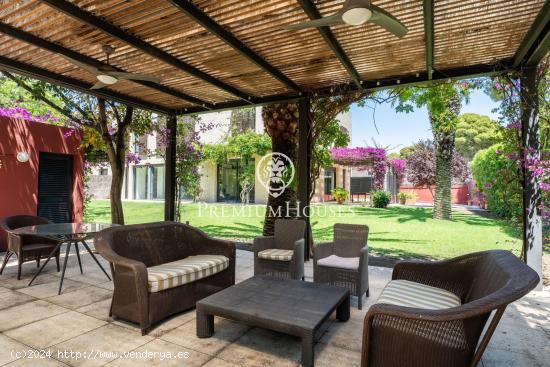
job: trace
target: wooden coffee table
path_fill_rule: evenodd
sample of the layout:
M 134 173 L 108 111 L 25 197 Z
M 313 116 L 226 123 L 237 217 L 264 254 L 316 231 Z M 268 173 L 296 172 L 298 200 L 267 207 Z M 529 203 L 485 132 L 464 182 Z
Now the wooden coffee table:
M 219 316 L 254 326 L 260 327 L 300 337 L 302 341 L 302 366 L 307 367 L 314 365 L 314 336 L 325 320 L 336 310 L 336 318 L 341 321 L 347 321 L 350 316 L 350 295 L 348 290 L 343 288 L 294 280 L 279 279 L 266 276 L 255 276 L 199 301 L 196 305 L 197 336 L 201 338 L 211 337 L 214 332 L 214 316 Z

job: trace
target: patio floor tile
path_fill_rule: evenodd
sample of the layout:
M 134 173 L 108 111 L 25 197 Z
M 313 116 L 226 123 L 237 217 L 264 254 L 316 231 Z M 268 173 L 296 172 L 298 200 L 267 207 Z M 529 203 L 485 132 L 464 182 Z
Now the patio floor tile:
M 257 328 L 253 328 L 237 340 L 222 350 L 216 357 L 242 366 L 253 367 L 265 366 L 276 367 L 296 366 L 300 363 L 301 355 L 301 340 L 298 338 L 268 330 Z
M 151 330 L 149 334 L 153 336 L 158 338 L 167 333 L 183 325 L 191 322 L 191 323 L 195 324 L 196 313 L 194 309 L 186 312 L 175 315 L 171 317 L 165 321 L 156 326 Z
M 56 296 L 58 295 L 59 287 L 59 283 L 60 279 L 54 276 L 55 280 L 47 283 L 35 285 L 34 283 L 31 287 L 22 288 L 17 291 L 24 293 L 37 298 L 43 299 Z M 80 288 L 87 287 L 88 285 L 84 283 L 78 282 L 68 279 L 64 279 L 62 290 L 62 294 L 71 292 Z M 42 276 L 41 274 L 37 279 L 38 281 Z
M 5 332 L 6 335 L 20 342 L 38 349 L 43 349 L 70 339 L 106 324 L 105 322 L 73 311 L 70 311 L 14 329 Z
M 36 359 L 21 358 L 7 365 L 9 367 L 66 367 L 69 366 L 55 359 L 51 358 L 44 359 L 40 359 L 38 364 Z
M 250 329 L 248 326 L 235 322 L 215 317 L 215 332 L 213 336 L 209 338 L 198 338 L 196 335 L 196 322 L 189 322 L 161 336 L 161 339 L 213 356 L 214 356 L 221 350 L 240 337 Z
M 87 286 L 70 292 L 68 291 L 63 291 L 61 295 L 58 295 L 45 299 L 49 302 L 51 302 L 67 308 L 74 309 L 107 299 L 111 299 L 112 292 L 108 290 L 92 286 Z
M 109 362 L 117 358 L 117 356 L 130 351 L 153 340 L 154 338 L 129 332 L 128 329 L 112 324 L 108 324 L 51 347 L 54 351 L 70 351 L 86 353 L 88 357 L 80 359 L 74 359 L 62 357 L 60 359 L 71 366 L 86 367 L 100 366 Z
M 204 363 L 203 367 L 239 367 L 239 365 L 224 360 L 216 357 L 213 358 L 205 364 Z
M 107 364 L 108 367 L 155 367 L 159 366 L 166 367 L 178 367 L 182 366 L 189 367 L 198 367 L 203 365 L 212 357 L 194 350 L 183 348 L 181 346 L 162 340 L 156 339 L 134 350 L 137 354 L 132 358 L 121 358 Z M 145 356 L 138 354 L 146 352 L 151 354 L 150 358 L 142 358 Z M 172 358 L 168 358 L 169 353 Z M 157 353 L 156 355 L 151 353 Z
M 31 349 L 27 346 L 16 341 L 6 336 L 0 334 L 0 366 L 7 364 L 16 360 L 17 356 L 11 352 L 22 352 Z
M 104 300 L 87 305 L 76 309 L 76 311 L 101 320 L 109 322 L 113 320 L 109 317 L 109 313 L 111 302 L 111 298 L 109 298 Z
M 361 358 L 361 353 L 347 349 L 340 348 L 336 346 L 328 344 L 318 343 L 315 347 L 314 351 L 315 353 L 315 366 L 318 367 L 352 366 L 360 366 Z
M 55 316 L 69 311 L 69 310 L 59 306 L 40 300 L 35 301 L 20 305 L 5 309 L 0 312 L 0 331 L 4 331 L 20 327 L 24 325 L 33 323 L 43 319 Z
M 6 308 L 15 306 L 29 302 L 35 300 L 35 298 L 20 292 L 9 290 L 1 293 L 0 302 L 0 310 Z

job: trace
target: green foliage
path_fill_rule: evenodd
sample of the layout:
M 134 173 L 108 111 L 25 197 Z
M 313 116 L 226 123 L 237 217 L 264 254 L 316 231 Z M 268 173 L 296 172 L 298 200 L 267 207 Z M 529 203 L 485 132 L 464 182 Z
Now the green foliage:
M 349 195 L 348 191 L 344 188 L 338 187 L 332 190 L 331 193 L 334 199 L 339 202 L 343 202 L 343 201 L 347 200 L 347 199 Z
M 404 159 L 406 160 L 410 154 L 411 155 L 414 151 L 415 147 L 413 144 L 412 146 L 408 146 L 401 149 L 400 148 L 399 154 L 399 158 Z
M 371 194 L 371 199 L 373 207 L 378 208 L 386 208 L 390 202 L 391 200 L 391 195 L 389 192 L 380 190 L 378 191 L 373 191 Z
M 0 76 L 0 107 L 23 107 L 35 116 L 43 116 L 48 114 L 58 118 L 62 121 L 66 119 L 64 115 L 34 97 L 30 92 L 23 89 L 18 86 L 15 81 L 2 76 Z M 42 89 L 41 93 L 45 93 L 49 99 L 61 106 L 63 105 L 62 100 L 54 95 L 50 92 L 44 89 L 44 83 L 36 83 L 33 87 L 37 90 Z
M 472 113 L 467 113 L 459 116 L 456 129 L 455 144 L 457 152 L 469 161 L 471 161 L 475 154 L 479 151 L 487 148 L 501 141 L 502 137 L 501 129 L 497 122 L 491 119 L 487 116 L 480 115 Z
M 217 163 L 223 163 L 230 158 L 236 158 L 251 159 L 256 155 L 263 156 L 271 149 L 271 140 L 267 135 L 259 134 L 249 130 L 245 132 L 228 138 L 226 143 L 218 144 L 205 144 L 203 147 L 203 159 L 214 161 Z
M 487 200 L 488 209 L 500 217 L 508 219 L 518 218 L 521 216 L 522 204 L 521 187 L 519 177 L 519 169 L 515 161 L 506 156 L 510 153 L 504 144 L 496 144 L 486 149 L 479 151 L 474 157 L 471 164 L 471 168 L 478 190 L 484 194 Z
M 404 201 L 416 198 L 416 195 L 413 193 L 404 192 L 399 192 L 398 197 L 398 198 L 400 201 Z

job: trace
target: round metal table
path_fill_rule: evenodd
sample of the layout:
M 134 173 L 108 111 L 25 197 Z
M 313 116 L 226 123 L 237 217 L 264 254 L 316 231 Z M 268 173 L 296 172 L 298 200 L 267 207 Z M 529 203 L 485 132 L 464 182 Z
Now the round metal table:
M 113 224 L 91 223 L 56 223 L 54 224 L 46 224 L 23 227 L 10 231 L 14 234 L 19 235 L 30 235 L 39 236 L 51 239 L 57 240 L 58 244 L 49 255 L 47 259 L 42 265 L 29 283 L 30 286 L 63 243 L 67 244 L 58 293 L 60 295 L 70 250 L 74 244 L 81 273 L 83 274 L 82 265 L 79 252 L 79 242 L 83 245 L 109 280 L 111 280 L 108 274 L 89 247 L 85 240 L 94 234 L 104 229 L 119 225 Z

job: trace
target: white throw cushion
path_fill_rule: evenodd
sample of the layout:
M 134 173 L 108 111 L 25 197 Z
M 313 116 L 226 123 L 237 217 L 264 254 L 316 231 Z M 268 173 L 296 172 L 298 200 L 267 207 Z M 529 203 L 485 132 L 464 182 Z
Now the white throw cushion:
M 267 260 L 286 261 L 290 261 L 292 258 L 294 252 L 292 250 L 278 249 L 267 249 L 262 251 L 258 252 L 258 258 L 267 259 Z
M 450 308 L 460 306 L 461 302 L 460 298 L 451 292 L 443 289 L 405 280 L 392 280 L 386 285 L 376 303 L 382 303 L 408 307 L 434 310 Z
M 340 257 L 335 255 L 331 255 L 321 259 L 316 263 L 321 266 L 344 269 L 354 270 L 358 270 L 359 266 L 359 257 Z
M 229 259 L 222 255 L 196 255 L 172 262 L 154 266 L 147 268 L 148 276 L 148 288 L 149 292 L 157 292 L 189 283 L 213 275 L 226 269 L 229 265 Z

